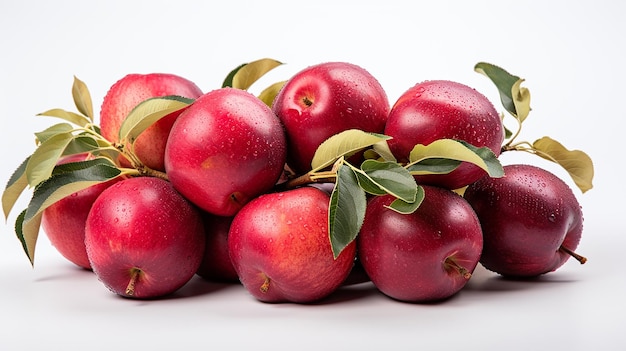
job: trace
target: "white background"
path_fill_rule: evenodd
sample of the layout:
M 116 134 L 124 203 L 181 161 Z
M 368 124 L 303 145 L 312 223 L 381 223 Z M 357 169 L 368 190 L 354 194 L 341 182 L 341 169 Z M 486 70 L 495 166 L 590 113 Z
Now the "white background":
M 97 112 L 108 87 L 127 73 L 171 72 L 195 81 L 205 91 L 219 87 L 226 74 L 239 64 L 268 56 L 286 62 L 249 90 L 256 91 L 311 64 L 341 60 L 359 64 L 375 75 L 386 89 L 391 102 L 412 85 L 427 79 L 451 79 L 470 85 L 487 95 L 501 111 L 497 93 L 487 78 L 472 71 L 479 60 L 497 64 L 524 78 L 532 96 L 532 110 L 520 138 L 530 141 L 547 134 L 573 149 L 583 149 L 595 160 L 595 188 L 584 194 L 574 188 L 585 213 L 585 231 L 578 251 L 590 259 L 584 266 L 571 259 L 558 271 L 532 282 L 506 281 L 480 268 L 459 295 L 440 304 L 420 305 L 395 302 L 379 294 L 368 284 L 343 289 L 322 303 L 310 306 L 261 303 L 251 298 L 240 285 L 222 286 L 195 279 L 170 298 L 156 301 L 135 301 L 114 296 L 90 273 L 74 267 L 56 252 L 44 235 L 40 235 L 34 268 L 30 266 L 13 231 L 14 213 L 0 230 L 0 349 L 142 349 L 222 348 L 315 350 L 336 349 L 405 349 L 538 350 L 550 347 L 562 350 L 617 350 L 626 348 L 626 321 L 624 251 L 626 247 L 623 198 L 623 174 L 619 172 L 624 124 L 624 42 L 626 5 L 617 1 L 337 1 L 18 1 L 0 0 L 0 181 L 4 184 L 14 169 L 33 149 L 34 134 L 57 120 L 34 116 L 50 108 L 74 109 L 70 92 L 74 74 L 89 85 Z M 502 163 L 528 162 L 549 168 L 573 185 L 562 170 L 536 157 L 503 155 Z

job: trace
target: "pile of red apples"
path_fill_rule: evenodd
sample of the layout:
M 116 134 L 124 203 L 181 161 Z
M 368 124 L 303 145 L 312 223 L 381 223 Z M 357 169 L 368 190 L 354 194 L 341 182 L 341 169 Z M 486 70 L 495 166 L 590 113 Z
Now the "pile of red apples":
M 527 151 L 565 166 L 583 192 L 591 188 L 593 169 L 589 156 L 578 150 L 570 151 L 547 136 L 532 143 L 514 141 L 530 109 L 528 89 L 520 87 L 521 79 L 492 64 L 480 63 L 474 68 L 496 83 L 504 109 L 517 121 L 517 133 L 511 133 L 504 124 L 504 116 L 480 91 L 451 80 L 424 80 L 409 88 L 392 103 L 378 80 L 364 68 L 348 62 L 326 62 L 312 65 L 254 95 L 247 89 L 263 75 L 283 63 L 267 58 L 239 66 L 228 74 L 221 87 L 204 92 L 194 82 L 172 73 L 127 74 L 112 85 L 103 99 L 96 124 L 90 94 L 84 83 L 75 77 L 72 92 L 77 112 L 54 109 L 39 114 L 64 120 L 37 134 L 37 147 L 12 175 L 1 198 L 6 218 L 25 189 L 34 191 L 28 207 L 16 217 L 16 233 L 32 265 L 40 227 L 63 258 L 91 272 L 112 292 L 127 298 L 154 299 L 174 293 L 197 275 L 209 281 L 240 284 L 255 298 L 264 302 L 312 303 L 326 298 L 342 286 L 356 282 L 372 284 L 383 294 L 395 300 L 418 303 L 445 300 L 458 293 L 469 282 L 478 264 L 505 277 L 530 279 L 556 270 L 572 257 L 584 264 L 585 258 L 575 253 L 583 232 L 583 213 L 573 189 L 563 179 L 535 164 L 501 164 L 498 156 L 507 151 Z

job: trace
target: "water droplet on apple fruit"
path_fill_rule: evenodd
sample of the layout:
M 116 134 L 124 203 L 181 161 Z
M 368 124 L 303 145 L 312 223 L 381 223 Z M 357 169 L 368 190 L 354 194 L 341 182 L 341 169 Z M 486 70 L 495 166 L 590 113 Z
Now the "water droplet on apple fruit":
M 552 213 L 548 216 L 548 220 L 553 223 L 556 221 L 556 215 L 553 213 Z

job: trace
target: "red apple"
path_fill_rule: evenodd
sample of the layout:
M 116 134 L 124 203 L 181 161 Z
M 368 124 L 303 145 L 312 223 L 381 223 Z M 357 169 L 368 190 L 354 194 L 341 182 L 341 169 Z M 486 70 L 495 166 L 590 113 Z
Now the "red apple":
M 233 217 L 216 216 L 203 211 L 203 216 L 206 235 L 206 240 L 205 253 L 202 261 L 197 271 L 198 275 L 206 280 L 230 283 L 239 282 L 239 278 L 233 266 L 229 255 L 228 246 L 228 234 Z
M 244 287 L 257 299 L 264 302 L 284 302 L 307 303 L 319 300 L 329 295 L 339 287 L 351 271 L 355 258 L 356 246 L 354 241 L 343 250 L 335 260 L 330 244 L 328 228 L 328 212 L 330 197 L 326 192 L 313 187 L 303 187 L 281 192 L 264 194 L 256 198 L 243 207 L 234 217 L 229 234 L 229 247 L 230 257 Z
M 71 262 L 83 268 L 90 270 L 91 268 L 87 254 L 84 241 L 85 235 L 85 228 L 87 217 L 92 205 L 98 196 L 107 188 L 118 180 L 116 179 L 94 185 L 74 193 L 62 199 L 48 207 L 42 212 L 41 226 L 51 243 L 60 254 Z M 92 154 L 76 154 L 61 158 L 57 164 L 63 164 L 73 162 L 78 162 L 93 159 Z
M 119 142 L 119 128 L 132 109 L 142 102 L 150 98 L 174 95 L 195 99 L 203 93 L 197 85 L 185 78 L 176 75 L 164 73 L 152 73 L 148 74 L 129 74 L 123 77 L 110 87 L 103 100 L 100 115 L 101 134 L 107 139 L 113 142 Z M 134 150 L 139 159 L 148 167 L 160 171 L 164 171 L 164 152 L 170 128 L 181 111 L 177 111 L 161 119 L 142 133 L 135 142 Z M 128 161 L 122 159 L 123 165 L 128 165 Z
M 319 145 L 331 136 L 349 129 L 358 129 L 368 132 L 383 133 L 390 107 L 387 96 L 381 85 L 368 71 L 354 64 L 343 62 L 327 62 L 308 67 L 293 75 L 275 97 L 272 108 L 285 126 L 288 142 L 288 157 L 287 162 L 296 173 L 305 173 L 311 169 L 311 161 Z
M 85 243 L 88 255 L 93 271 L 101 282 L 112 291 L 121 296 L 143 299 L 159 297 L 172 293 L 184 285 L 193 277 L 199 266 L 203 256 L 205 245 L 205 234 L 202 220 L 198 209 L 180 195 L 169 182 L 158 178 L 148 177 L 137 177 L 119 181 L 108 188 L 96 199 L 88 215 L 85 232 Z
M 281 123 L 266 104 L 253 95 L 243 90 L 231 88 L 221 88 L 210 92 L 200 97 L 182 113 L 172 127 L 165 154 L 165 165 L 168 176 L 174 187 L 188 199 L 204 210 L 214 215 L 232 216 L 246 203 L 255 197 L 271 189 L 276 183 L 283 172 L 286 154 L 286 141 Z
M 480 263 L 486 268 L 504 276 L 521 277 L 533 277 L 554 271 L 560 267 L 573 255 L 583 263 L 586 259 L 574 253 L 581 239 L 583 228 L 583 213 L 575 195 L 569 186 L 560 178 L 545 169 L 533 165 L 516 164 L 504 166 L 505 176 L 501 178 L 484 177 L 469 186 L 463 195 L 475 210 L 482 224 L 484 237 L 484 248 Z
M 390 195 L 374 197 L 369 200 L 363 225 L 357 238 L 358 256 L 363 267 L 373 283 L 384 294 L 394 299 L 409 302 L 424 302 L 441 300 L 453 296 L 465 286 L 478 263 L 482 247 L 482 236 L 480 223 L 471 206 L 458 194 L 447 189 L 431 186 L 424 186 L 425 197 L 419 208 L 411 214 L 401 214 L 388 208 L 394 198 Z
M 500 117 L 493 105 L 486 97 L 476 90 L 458 82 L 442 80 L 434 80 L 420 83 L 412 87 L 402 94 L 391 109 L 384 133 L 393 138 L 388 142 L 392 152 L 400 162 L 406 162 L 412 149 L 418 144 L 427 145 L 438 139 L 447 138 L 461 140 L 477 147 L 488 147 L 499 157 L 504 139 L 504 128 Z M 473 164 L 462 163 L 458 168 L 447 174 L 416 176 L 417 183 L 435 185 L 455 190 L 466 186 L 486 174 L 484 170 Z

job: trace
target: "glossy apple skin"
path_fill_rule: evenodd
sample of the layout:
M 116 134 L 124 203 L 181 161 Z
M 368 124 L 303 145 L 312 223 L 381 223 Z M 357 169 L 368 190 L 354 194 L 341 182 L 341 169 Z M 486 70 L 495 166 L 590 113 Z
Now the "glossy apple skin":
M 62 199 L 48 207 L 42 212 L 41 226 L 51 243 L 62 256 L 71 262 L 84 269 L 91 270 L 91 266 L 87 254 L 84 241 L 85 235 L 85 228 L 87 217 L 92 205 L 98 196 L 107 188 L 112 184 L 118 181 L 117 177 L 116 179 L 94 185 L 74 193 Z M 59 164 L 84 161 L 94 158 L 89 154 L 78 154 L 65 157 L 58 162 Z
M 342 62 L 327 62 L 308 67 L 300 71 L 290 78 L 275 98 L 272 108 L 285 127 L 288 140 L 288 158 L 287 162 L 296 173 L 305 173 L 311 169 L 311 161 L 319 145 L 331 136 L 349 129 L 358 129 L 368 132 L 383 133 L 390 107 L 386 93 L 380 83 L 368 71 L 354 64 Z
M 140 74 L 134 73 L 125 75 L 109 88 L 102 102 L 100 116 L 101 133 L 107 139 L 113 142 L 119 142 L 119 130 L 122 123 L 134 107 L 150 98 L 174 95 L 194 99 L 203 94 L 202 90 L 193 82 L 177 75 L 166 73 L 158 73 Z M 134 150 L 140 160 L 148 167 L 160 171 L 164 171 L 164 152 L 169 132 L 180 111 L 177 111 L 161 119 L 143 132 L 135 141 Z M 122 165 L 129 166 L 128 160 L 121 159 Z
M 230 88 L 221 88 L 210 92 L 200 97 L 180 115 L 172 128 L 166 148 L 165 165 L 169 179 L 177 190 L 199 207 L 212 214 L 223 216 L 233 216 L 242 206 L 253 198 L 271 189 L 277 182 L 283 172 L 286 155 L 286 141 L 284 132 L 280 121 L 262 101 L 246 91 Z
M 328 226 L 328 209 L 330 197 L 326 192 L 312 187 L 303 187 L 283 192 L 264 194 L 248 203 L 234 218 L 229 233 L 229 247 L 230 257 L 244 287 L 257 299 L 264 302 L 281 302 L 310 303 L 327 297 L 340 286 L 349 274 L 356 256 L 356 246 L 354 241 L 344 249 L 338 257 L 334 259 L 329 239 Z M 262 289 L 266 278 L 270 278 L 268 290 Z
M 239 283 L 239 278 L 233 266 L 229 255 L 228 246 L 228 234 L 233 217 L 214 216 L 203 211 L 203 217 L 206 235 L 206 240 L 205 253 L 202 261 L 197 271 L 198 275 L 206 280 L 227 283 Z
M 392 138 L 388 143 L 392 152 L 400 162 L 407 162 L 411 151 L 417 144 L 427 145 L 438 139 L 448 138 L 465 141 L 477 147 L 489 147 L 498 157 L 501 152 L 501 147 L 504 140 L 504 129 L 500 116 L 490 101 L 478 91 L 461 83 L 444 80 L 433 80 L 420 83 L 410 88 L 400 96 L 391 109 L 384 133 Z M 479 167 L 468 163 L 464 163 L 449 174 L 414 176 L 419 184 L 427 184 L 441 186 L 452 190 L 461 188 L 475 181 L 486 173 Z
M 424 186 L 425 197 L 419 208 L 413 214 L 401 214 L 386 208 L 395 199 L 390 196 L 380 196 L 369 199 L 365 218 L 361 231 L 357 237 L 358 257 L 363 267 L 373 283 L 382 293 L 396 300 L 419 303 L 446 299 L 457 293 L 466 285 L 468 278 L 453 268 L 445 264 L 446 258 L 451 257 L 458 264 L 471 273 L 478 263 L 482 248 L 482 238 L 481 227 L 477 217 L 469 204 L 459 195 L 447 189 L 431 186 Z
M 574 251 L 581 240 L 583 228 L 583 215 L 581 207 L 573 191 L 563 180 L 547 170 L 536 166 L 523 164 L 504 165 L 505 176 L 501 178 L 484 177 L 468 187 L 463 195 L 475 210 L 483 226 L 484 246 L 481 263 L 485 268 L 505 276 L 516 277 L 533 277 L 554 271 L 560 267 L 569 259 L 570 255 L 558 249 L 562 245 Z
M 108 288 L 120 296 L 141 299 L 156 298 L 175 292 L 192 278 L 197 270 L 203 257 L 205 245 L 205 234 L 202 220 L 198 209 L 176 192 L 169 182 L 154 177 L 137 177 L 120 181 L 109 187 L 96 199 L 88 216 L 85 233 L 85 244 L 92 269 L 100 281 Z M 140 269 L 142 272 L 135 286 L 134 294 L 128 295 L 126 291 L 133 269 Z

